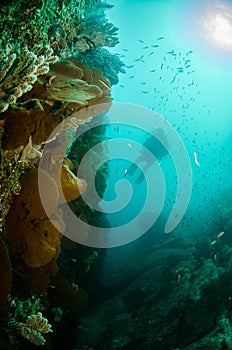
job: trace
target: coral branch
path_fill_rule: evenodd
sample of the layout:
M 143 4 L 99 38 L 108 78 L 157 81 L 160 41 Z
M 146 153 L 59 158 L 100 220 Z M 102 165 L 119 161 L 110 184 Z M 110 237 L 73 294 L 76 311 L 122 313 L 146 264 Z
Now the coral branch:
M 39 75 L 42 75 L 48 73 L 50 64 L 55 63 L 58 59 L 58 57 L 53 55 L 53 50 L 48 46 L 43 48 L 39 47 L 33 52 L 26 47 L 20 50 L 16 50 L 15 47 L 10 47 L 8 46 L 5 51 L 1 50 L 0 55 L 0 113 L 1 113 L 7 110 L 9 106 L 15 104 L 18 98 L 22 96 L 25 93 L 31 90 Z
M 47 333 L 52 332 L 52 329 L 50 324 L 49 324 L 47 319 L 42 316 L 42 313 L 38 312 L 37 314 L 30 316 L 28 316 L 26 323 L 20 323 L 19 326 L 20 333 L 25 339 L 29 340 L 32 344 L 40 346 L 40 345 L 44 345 L 46 341 L 44 337 L 43 337 L 41 333 Z

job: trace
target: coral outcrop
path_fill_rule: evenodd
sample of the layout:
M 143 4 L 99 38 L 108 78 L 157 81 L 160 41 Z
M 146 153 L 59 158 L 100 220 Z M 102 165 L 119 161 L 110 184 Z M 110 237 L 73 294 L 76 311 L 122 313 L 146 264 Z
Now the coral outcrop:
M 40 345 L 44 345 L 46 341 L 42 334 L 46 334 L 47 333 L 52 332 L 52 328 L 47 319 L 43 317 L 41 311 L 36 314 L 28 317 L 27 321 L 24 324 L 20 323 L 18 327 L 22 336 L 27 339 L 33 344 L 38 346 Z
M 100 71 L 88 68 L 85 64 L 79 62 L 75 59 L 70 59 L 61 63 L 55 64 L 49 73 L 39 78 L 32 90 L 20 98 L 16 106 L 1 115 L 5 120 L 4 128 L 5 132 L 5 138 L 3 138 L 3 149 L 14 149 L 22 145 L 26 146 L 31 135 L 33 144 L 39 144 L 47 140 L 50 134 L 59 123 L 63 120 L 64 116 L 69 116 L 82 109 L 98 103 L 111 103 L 110 92 L 101 81 L 107 81 L 102 75 Z M 20 117 L 21 131 L 19 134 L 17 121 Z
M 0 51 L 0 65 L 1 69 L 0 74 L 0 113 L 6 112 L 10 105 L 14 105 L 19 97 L 31 90 L 38 77 L 39 76 L 48 73 L 49 69 L 49 65 L 57 61 L 59 58 L 53 55 L 53 49 L 48 46 L 44 47 L 39 47 L 32 52 L 26 46 L 17 52 L 17 47 L 8 46 Z
M 33 169 L 23 176 L 21 180 L 22 191 L 19 196 L 17 196 L 6 219 L 6 225 L 11 246 L 11 255 L 15 258 L 20 258 L 24 261 L 26 265 L 33 268 L 37 268 L 45 265 L 58 257 L 60 249 L 60 242 L 61 234 L 52 224 L 48 219 L 41 202 L 38 187 L 38 173 L 37 169 Z M 50 182 L 49 198 L 56 203 L 58 199 L 58 192 L 55 184 L 51 177 Z M 62 229 L 62 213 L 55 219 Z
M 95 104 L 111 103 L 110 88 L 117 80 L 116 76 L 123 64 L 119 59 L 115 59 L 115 69 L 109 69 L 112 74 L 106 75 L 103 69 L 105 65 L 91 66 L 88 62 L 84 63 L 84 56 L 93 52 L 94 61 L 98 52 L 99 61 L 103 62 L 102 56 L 110 58 L 111 54 L 106 54 L 105 46 L 113 46 L 118 42 L 116 26 L 108 22 L 103 10 L 110 6 L 98 0 L 65 0 L 13 1 L 3 1 L 0 11 L 0 156 L 0 187 L 1 191 L 0 206 L 0 231 L 2 235 L 0 241 L 0 271 L 1 277 L 0 300 L 0 309 L 6 308 L 7 312 L 1 320 L 4 324 L 4 345 L 6 337 L 15 349 L 27 348 L 25 339 L 32 345 L 44 345 L 49 349 L 50 337 L 42 334 L 50 332 L 51 327 L 40 312 L 51 305 L 63 310 L 65 315 L 72 313 L 72 317 L 84 309 L 88 301 L 88 294 L 85 289 L 84 279 L 98 253 L 84 246 L 82 254 L 76 247 L 68 250 L 62 235 L 65 230 L 62 208 L 64 199 L 75 209 L 74 213 L 87 222 L 93 213 L 85 214 L 86 206 L 79 197 L 86 189 L 88 185 L 85 180 L 77 177 L 78 163 L 67 158 L 72 142 L 72 138 L 78 128 L 91 121 Z M 50 221 L 41 200 L 38 185 L 39 174 L 46 184 L 47 204 L 55 226 Z M 57 157 L 52 153 L 53 140 L 48 140 L 51 132 L 64 121 L 62 127 L 56 137 L 64 146 L 57 150 Z M 85 148 L 77 141 L 74 147 L 80 161 Z M 42 154 L 46 170 L 38 169 Z M 64 272 L 67 264 L 63 256 L 67 257 L 68 264 L 72 267 L 68 273 Z M 32 307 L 28 310 L 20 307 L 25 303 Z M 32 306 L 39 300 L 44 301 L 37 307 Z M 78 112 L 82 110 L 86 111 L 79 119 Z M 0 348 L 2 338 L 0 333 Z M 48 143 L 51 147 L 45 148 Z

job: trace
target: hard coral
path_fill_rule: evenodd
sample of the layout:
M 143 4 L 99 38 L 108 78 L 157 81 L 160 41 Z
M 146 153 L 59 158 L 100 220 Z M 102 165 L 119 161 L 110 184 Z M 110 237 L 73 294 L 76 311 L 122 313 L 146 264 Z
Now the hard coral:
M 55 56 L 53 56 L 53 50 L 48 46 L 41 50 L 41 46 L 36 49 L 38 50 L 31 51 L 26 47 L 22 48 L 20 52 L 17 52 L 15 48 L 9 46 L 0 52 L 0 113 L 4 112 L 8 109 L 10 105 L 14 105 L 19 97 L 20 97 L 25 93 L 31 90 L 39 75 L 47 74 L 49 70 L 49 64 L 56 62 L 59 59 Z
M 44 345 L 46 341 L 42 334 L 43 333 L 47 333 L 52 332 L 52 329 L 50 324 L 49 324 L 47 319 L 43 317 L 41 311 L 36 314 L 31 316 L 29 316 L 25 324 L 21 323 L 19 326 L 20 331 L 21 335 L 35 345 Z

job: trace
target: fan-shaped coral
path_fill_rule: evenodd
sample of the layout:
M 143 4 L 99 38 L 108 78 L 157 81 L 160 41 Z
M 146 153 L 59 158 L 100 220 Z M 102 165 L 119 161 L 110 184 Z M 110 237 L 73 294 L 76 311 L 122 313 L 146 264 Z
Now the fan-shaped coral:
M 3 139 L 3 145 L 4 149 L 14 149 L 22 145 L 26 145 L 31 135 L 33 144 L 39 144 L 46 141 L 53 129 L 63 120 L 64 116 L 69 116 L 82 108 L 101 103 L 111 102 L 110 91 L 102 84 L 101 80 L 105 80 L 100 71 L 89 69 L 86 65 L 79 63 L 77 60 L 73 59 L 54 65 L 49 74 L 40 77 L 31 91 L 22 96 L 18 101 L 17 106 L 8 109 L 8 111 L 2 114 L 2 118 L 5 118 L 5 134 L 7 138 Z M 20 118 L 21 132 L 18 132 L 18 121 Z

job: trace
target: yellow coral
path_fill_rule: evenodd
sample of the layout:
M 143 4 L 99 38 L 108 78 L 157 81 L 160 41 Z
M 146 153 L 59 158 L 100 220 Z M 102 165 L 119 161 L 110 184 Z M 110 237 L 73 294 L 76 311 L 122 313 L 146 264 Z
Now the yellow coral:
M 44 345 L 46 341 L 44 337 L 43 337 L 41 333 L 47 333 L 52 332 L 52 329 L 50 324 L 49 324 L 47 319 L 42 316 L 42 313 L 39 312 L 36 314 L 28 317 L 28 318 L 25 324 L 21 323 L 19 325 L 20 332 L 22 336 L 33 344 L 39 346 Z

